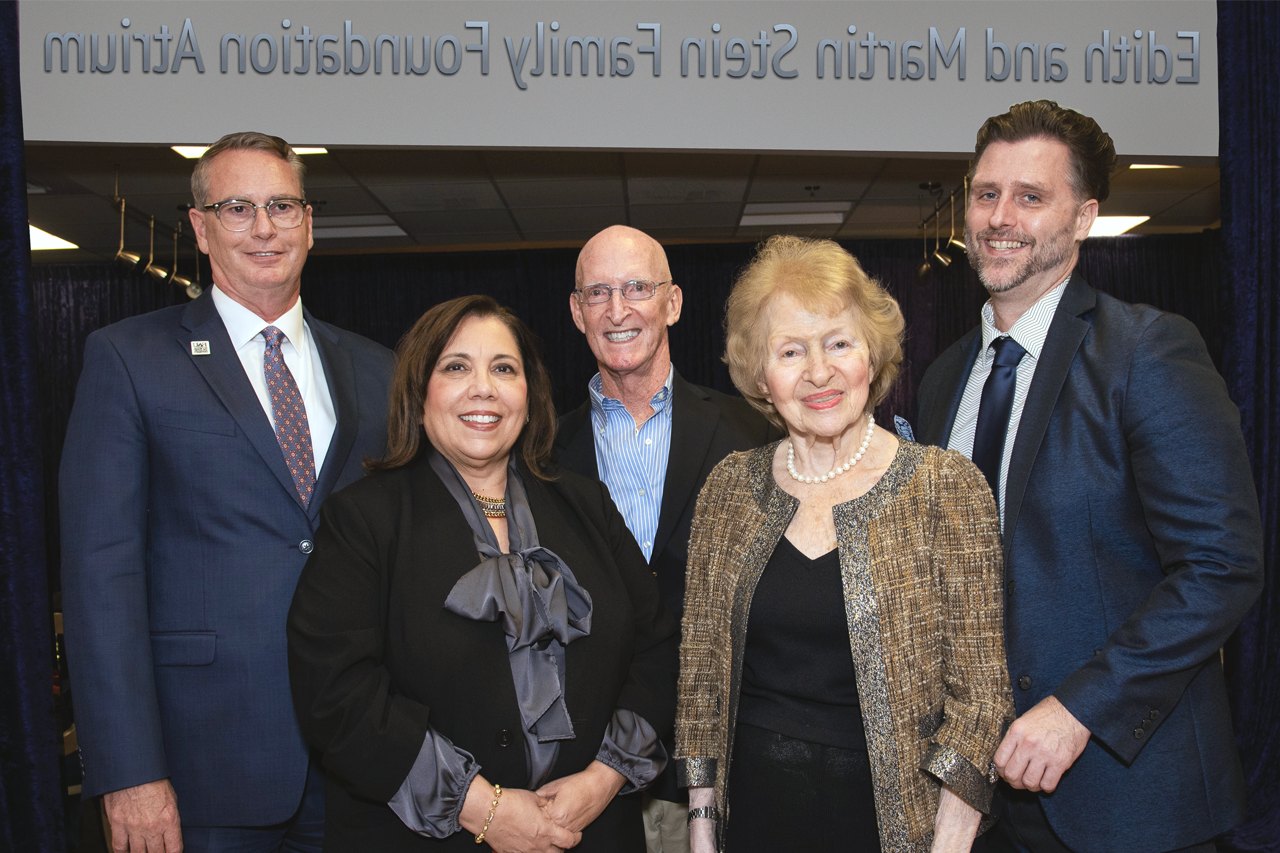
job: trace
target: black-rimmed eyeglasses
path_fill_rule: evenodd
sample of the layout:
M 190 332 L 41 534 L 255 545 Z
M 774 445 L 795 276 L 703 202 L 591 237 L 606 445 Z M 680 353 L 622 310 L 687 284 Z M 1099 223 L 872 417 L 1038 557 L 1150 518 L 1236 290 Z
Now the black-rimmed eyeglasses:
M 298 198 L 275 198 L 262 205 L 256 205 L 249 201 L 237 199 L 229 199 L 221 202 L 203 205 L 203 210 L 208 211 L 212 210 L 225 229 L 234 232 L 246 231 L 253 226 L 258 208 L 265 210 L 272 223 L 278 228 L 287 229 L 298 227 L 303 221 L 306 210 L 306 200 Z
M 656 282 L 641 279 L 629 281 L 617 286 L 611 286 L 603 284 L 592 284 L 575 291 L 580 302 L 590 305 L 607 303 L 611 300 L 612 292 L 619 291 L 626 300 L 637 301 L 647 300 L 653 297 L 658 287 L 673 283 L 672 281 Z

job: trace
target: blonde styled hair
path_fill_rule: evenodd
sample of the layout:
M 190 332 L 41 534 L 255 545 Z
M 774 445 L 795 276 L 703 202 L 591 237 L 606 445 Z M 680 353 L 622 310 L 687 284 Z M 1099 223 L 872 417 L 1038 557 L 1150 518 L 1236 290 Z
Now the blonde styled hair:
M 764 379 L 768 329 L 764 320 L 767 309 L 778 296 L 789 295 L 807 309 L 834 315 L 851 310 L 870 355 L 871 382 L 866 407 L 869 412 L 886 397 L 896 379 L 901 361 L 904 320 L 896 300 L 861 268 L 856 259 L 834 241 L 777 235 L 762 243 L 750 264 L 739 274 L 728 299 L 726 309 L 726 361 L 732 381 L 744 398 L 779 428 L 787 428 L 780 415 L 761 390 Z

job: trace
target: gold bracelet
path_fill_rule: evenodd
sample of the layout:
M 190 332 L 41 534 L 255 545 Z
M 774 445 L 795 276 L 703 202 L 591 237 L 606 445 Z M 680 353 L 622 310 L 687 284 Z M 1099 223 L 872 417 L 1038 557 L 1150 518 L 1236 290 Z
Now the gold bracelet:
M 480 833 L 475 836 L 475 842 L 478 844 L 482 843 L 493 819 L 502 793 L 500 785 L 496 783 L 494 785 L 494 798 L 491 803 L 490 811 L 482 829 Z

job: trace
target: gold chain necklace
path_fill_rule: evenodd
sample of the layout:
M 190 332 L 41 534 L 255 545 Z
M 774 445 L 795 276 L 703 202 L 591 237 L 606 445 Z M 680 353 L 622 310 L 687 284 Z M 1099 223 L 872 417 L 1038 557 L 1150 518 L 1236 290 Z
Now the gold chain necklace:
M 479 504 L 484 515 L 489 518 L 505 518 L 507 514 L 506 509 L 505 498 L 492 498 L 481 495 L 472 490 L 472 495 Z

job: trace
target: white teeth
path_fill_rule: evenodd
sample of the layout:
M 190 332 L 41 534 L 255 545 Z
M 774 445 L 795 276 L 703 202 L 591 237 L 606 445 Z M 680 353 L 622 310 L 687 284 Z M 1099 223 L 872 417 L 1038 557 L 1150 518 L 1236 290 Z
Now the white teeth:
M 623 332 L 606 332 L 605 337 L 612 342 L 618 343 L 627 341 L 632 339 L 639 334 L 638 330 Z
M 467 422 L 487 424 L 497 423 L 501 418 L 495 415 L 464 415 L 459 418 Z
M 1025 243 L 1016 241 L 988 241 L 991 247 L 998 250 L 1004 250 L 1018 248 L 1026 245 Z

